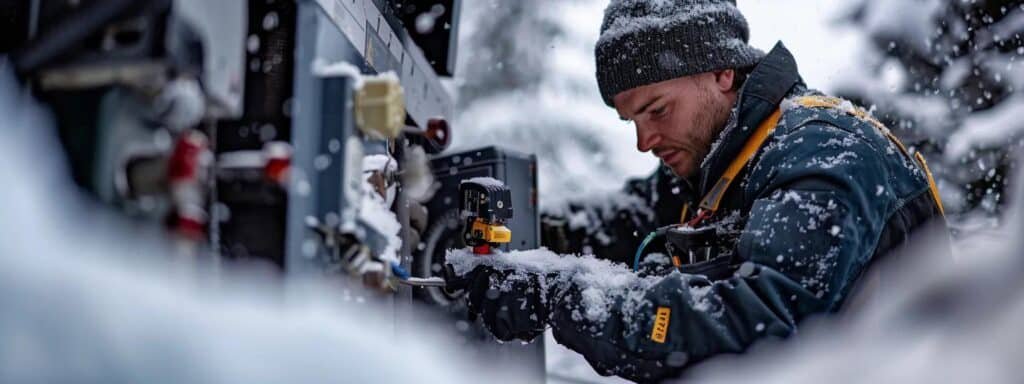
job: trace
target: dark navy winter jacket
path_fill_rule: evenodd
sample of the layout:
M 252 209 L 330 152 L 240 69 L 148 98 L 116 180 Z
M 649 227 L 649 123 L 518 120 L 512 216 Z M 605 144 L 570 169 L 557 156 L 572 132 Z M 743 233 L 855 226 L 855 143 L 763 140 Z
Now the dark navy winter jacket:
M 647 179 L 630 183 L 629 192 L 648 202 L 650 210 L 624 209 L 595 215 L 605 225 L 572 230 L 553 217 L 546 217 L 545 240 L 554 251 L 579 252 L 585 248 L 597 255 L 630 264 L 641 237 L 656 227 L 679 222 L 683 204 L 696 204 L 727 168 L 756 127 L 781 106 L 783 114 L 775 130 L 730 188 L 718 212 L 708 224 L 725 221 L 736 231 L 720 235 L 729 250 L 701 263 L 677 267 L 641 295 L 647 300 L 644 308 L 623 310 L 624 298 L 612 305 L 608 318 L 596 324 L 572 313 L 573 304 L 582 300 L 578 291 L 569 290 L 546 308 L 556 341 L 582 354 L 599 373 L 617 375 L 636 381 L 652 381 L 679 374 L 684 368 L 718 354 L 741 352 L 756 341 L 767 336 L 785 337 L 795 332 L 798 324 L 810 315 L 838 311 L 868 266 L 905 243 L 920 228 L 932 224 L 945 225 L 920 165 L 874 125 L 839 108 L 809 108 L 783 100 L 809 93 L 803 85 L 792 56 L 780 43 L 758 64 L 744 84 L 738 99 L 737 125 L 726 130 L 697 176 L 688 182 L 677 180 L 663 168 Z M 567 236 L 550 236 L 556 230 Z

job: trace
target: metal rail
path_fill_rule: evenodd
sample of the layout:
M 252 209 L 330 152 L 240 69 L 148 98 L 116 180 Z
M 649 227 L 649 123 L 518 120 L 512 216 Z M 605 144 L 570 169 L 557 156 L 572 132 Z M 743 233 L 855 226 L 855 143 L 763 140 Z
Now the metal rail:
M 331 22 L 349 41 L 370 68 L 379 73 L 391 71 L 398 76 L 404 90 L 408 113 L 420 128 L 425 128 L 429 119 L 439 117 L 451 119 L 453 108 L 452 100 L 419 47 L 407 38 L 403 39 L 392 29 L 379 9 L 373 4 L 372 0 L 315 0 Z

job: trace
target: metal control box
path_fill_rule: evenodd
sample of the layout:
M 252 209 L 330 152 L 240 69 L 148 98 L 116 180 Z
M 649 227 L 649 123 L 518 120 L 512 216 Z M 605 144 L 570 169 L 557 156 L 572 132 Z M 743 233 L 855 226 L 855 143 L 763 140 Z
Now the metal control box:
M 539 212 L 537 207 L 536 190 L 537 183 L 535 155 L 528 155 L 494 147 L 488 147 L 443 156 L 431 160 L 431 166 L 439 186 L 434 198 L 428 205 L 430 227 L 459 210 L 459 202 L 452 197 L 458 196 L 460 181 L 478 177 L 491 177 L 505 183 L 512 193 L 512 206 L 515 213 L 510 221 L 506 224 L 513 233 L 513 243 L 501 246 L 503 250 L 517 250 L 534 249 L 540 246 Z

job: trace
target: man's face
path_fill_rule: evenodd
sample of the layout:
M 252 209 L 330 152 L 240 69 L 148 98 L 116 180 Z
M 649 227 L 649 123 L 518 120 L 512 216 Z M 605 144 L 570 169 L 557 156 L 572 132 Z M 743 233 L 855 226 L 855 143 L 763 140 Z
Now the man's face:
M 736 98 L 736 93 L 732 88 L 734 71 L 728 70 L 684 77 L 622 91 L 612 99 L 621 118 L 634 122 L 637 134 L 637 149 L 642 152 L 653 151 L 656 156 L 678 176 L 685 177 L 693 175 L 698 169 L 705 156 L 709 153 L 711 145 L 726 123 Z

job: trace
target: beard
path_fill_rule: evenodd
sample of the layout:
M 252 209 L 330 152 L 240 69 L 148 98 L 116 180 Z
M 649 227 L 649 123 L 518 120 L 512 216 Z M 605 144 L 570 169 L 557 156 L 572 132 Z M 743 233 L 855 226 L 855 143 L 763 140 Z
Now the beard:
M 687 129 L 678 144 L 681 149 L 685 151 L 688 158 L 681 164 L 669 167 L 678 177 L 688 177 L 693 175 L 698 169 L 710 152 L 713 143 L 719 136 L 725 128 L 732 114 L 733 102 L 726 96 L 711 89 L 711 85 L 699 86 L 700 94 L 695 101 L 698 107 L 689 130 Z
M 703 89 L 701 109 L 695 119 L 694 131 L 696 140 L 695 143 L 699 144 L 698 161 L 703 161 L 706 156 L 710 153 L 713 142 L 716 140 L 725 128 L 732 112 L 733 106 L 729 99 L 718 93 L 717 94 L 706 88 L 701 88 Z

